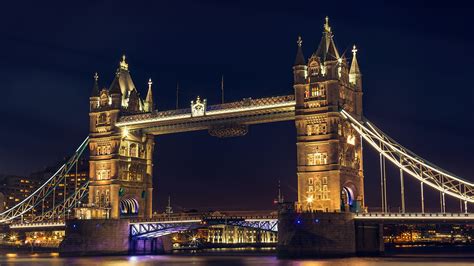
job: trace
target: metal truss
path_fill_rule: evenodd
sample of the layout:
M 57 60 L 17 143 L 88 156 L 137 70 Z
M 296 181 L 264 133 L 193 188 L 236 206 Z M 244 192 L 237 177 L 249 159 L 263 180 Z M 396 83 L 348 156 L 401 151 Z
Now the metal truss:
M 278 230 L 278 219 L 261 220 L 253 219 L 248 219 L 244 220 L 230 220 L 225 224 L 235 226 L 252 228 L 260 230 L 271 231 L 277 232 Z
M 467 210 L 467 202 L 474 203 L 474 183 L 470 182 L 455 175 L 427 161 L 404 147 L 392 139 L 372 124 L 365 120 L 359 121 L 344 110 L 340 111 L 344 118 L 349 121 L 352 127 L 375 149 L 381 154 L 404 172 L 419 180 L 421 184 L 425 184 L 437 190 L 442 194 L 444 203 L 444 194 L 448 195 L 464 201 L 466 212 Z
M 169 234 L 181 231 L 195 229 L 202 225 L 202 220 L 186 220 L 185 221 L 163 222 L 130 223 L 130 236 L 133 238 L 143 238 L 158 237 Z
M 78 161 L 89 142 L 89 137 L 87 137 L 82 143 L 71 158 L 64 164 L 45 182 L 35 191 L 29 196 L 11 208 L 1 213 L 0 214 L 0 223 L 5 223 L 15 219 L 20 218 L 29 211 L 37 206 L 58 187 L 59 184 L 63 182 L 64 178 Z
M 88 193 L 88 188 L 89 182 L 87 182 L 75 191 L 74 194 L 69 196 L 65 201 L 51 209 L 39 216 L 32 217 L 31 223 L 37 223 L 45 221 L 51 221 L 53 220 L 64 221 L 68 212 L 75 207 L 77 207 L 79 202 L 81 202 Z
M 278 231 L 278 220 L 274 218 L 268 219 L 234 219 L 226 217 L 213 217 L 210 219 L 189 219 L 180 221 L 172 220 L 168 221 L 146 222 L 134 222 L 130 224 L 130 236 L 133 238 L 148 238 L 159 237 L 165 235 L 182 231 L 189 230 L 216 225 L 224 225 L 244 227 L 267 231 Z

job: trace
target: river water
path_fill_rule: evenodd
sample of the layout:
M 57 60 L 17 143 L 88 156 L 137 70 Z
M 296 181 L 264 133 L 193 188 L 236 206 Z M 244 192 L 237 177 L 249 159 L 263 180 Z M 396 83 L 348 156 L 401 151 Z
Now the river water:
M 115 266 L 136 265 L 194 265 L 192 266 L 227 265 L 247 265 L 251 266 L 270 265 L 327 266 L 341 266 L 345 265 L 364 266 L 392 266 L 399 265 L 403 266 L 414 265 L 420 266 L 425 265 L 431 266 L 444 265 L 474 265 L 474 258 L 473 254 L 449 256 L 437 255 L 424 256 L 418 255 L 410 255 L 383 257 L 361 257 L 334 259 L 289 260 L 280 260 L 272 255 L 170 255 L 148 256 L 120 256 L 98 257 L 80 257 L 62 258 L 57 256 L 57 253 L 46 254 L 8 254 L 0 256 L 0 265 L 65 265 L 69 266 L 78 265 L 90 266 L 95 265 Z

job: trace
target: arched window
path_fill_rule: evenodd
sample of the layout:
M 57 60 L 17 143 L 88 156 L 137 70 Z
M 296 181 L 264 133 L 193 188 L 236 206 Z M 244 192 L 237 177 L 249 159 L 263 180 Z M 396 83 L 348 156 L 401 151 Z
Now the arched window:
M 138 157 L 138 149 L 137 144 L 133 143 L 130 146 L 130 156 L 133 157 Z

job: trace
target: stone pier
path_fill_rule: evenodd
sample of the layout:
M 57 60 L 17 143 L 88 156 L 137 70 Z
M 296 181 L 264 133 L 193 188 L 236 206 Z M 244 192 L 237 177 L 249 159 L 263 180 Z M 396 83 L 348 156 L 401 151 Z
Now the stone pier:
M 382 230 L 380 225 L 370 225 L 370 227 L 363 225 L 356 226 L 353 213 L 337 213 L 315 212 L 301 213 L 289 212 L 279 214 L 278 247 L 277 245 L 278 256 L 283 258 L 324 257 L 340 257 L 355 256 L 359 254 L 369 254 L 374 255 L 381 254 L 383 250 Z
M 129 243 L 130 229 L 129 220 L 125 219 L 95 219 L 91 220 L 70 220 L 66 222 L 65 238 L 60 245 L 60 254 L 66 256 L 97 255 L 121 255 L 129 253 Z

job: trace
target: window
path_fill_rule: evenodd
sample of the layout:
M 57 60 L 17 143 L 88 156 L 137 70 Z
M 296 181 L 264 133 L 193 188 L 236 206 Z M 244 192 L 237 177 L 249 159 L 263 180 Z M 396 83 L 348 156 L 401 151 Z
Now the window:
M 314 180 L 311 176 L 308 180 L 308 183 L 309 185 L 313 185 L 314 181 Z
M 325 97 L 326 93 L 325 88 L 321 86 L 317 85 L 319 86 L 314 86 L 311 90 L 311 97 Z
M 329 198 L 328 192 L 323 192 L 322 195 L 322 199 L 324 200 L 328 200 Z
M 318 125 L 317 134 L 327 134 L 327 124 L 325 123 L 319 123 Z
M 322 190 L 324 192 L 328 191 L 328 186 L 327 185 L 323 185 Z
M 130 145 L 130 156 L 133 157 L 138 157 L 138 149 L 137 144 L 134 143 Z
M 106 113 L 101 113 L 98 118 L 97 124 L 103 124 L 107 123 L 107 117 Z
M 327 177 L 323 177 L 323 182 L 321 183 L 326 184 L 328 183 L 328 181 Z
M 307 131 L 307 134 L 308 136 L 312 135 L 313 131 L 312 128 L 313 130 L 313 125 L 308 124 L 306 127 Z
M 102 180 L 109 179 L 110 177 L 110 170 L 106 169 L 102 170 L 97 170 L 96 175 L 97 180 Z
M 308 185 L 308 193 L 310 193 L 314 192 L 314 188 L 311 184 L 309 187 Z
M 307 165 L 320 165 L 327 164 L 327 153 L 322 153 L 316 152 L 318 153 L 311 153 L 307 155 Z
M 319 192 L 321 191 L 321 180 L 318 178 L 316 181 L 316 191 Z

